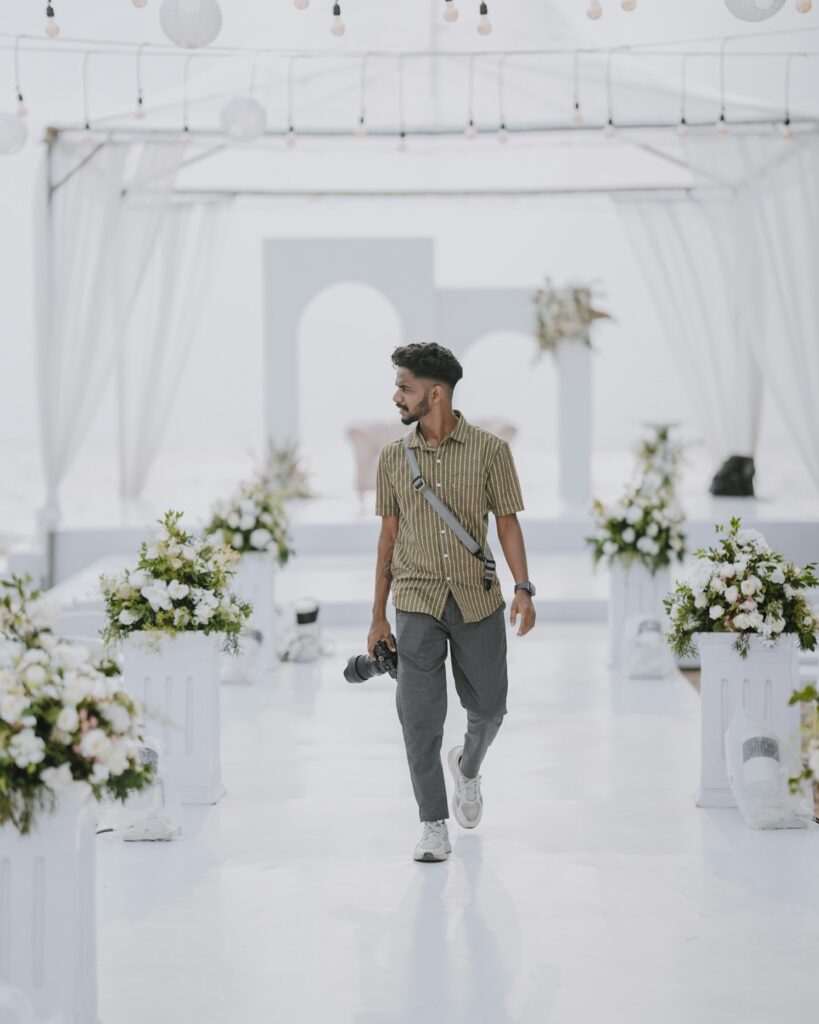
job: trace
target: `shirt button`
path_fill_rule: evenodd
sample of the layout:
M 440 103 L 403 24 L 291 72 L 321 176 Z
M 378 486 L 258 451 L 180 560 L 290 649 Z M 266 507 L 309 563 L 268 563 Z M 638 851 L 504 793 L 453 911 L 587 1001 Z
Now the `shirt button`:
M 441 534 L 443 535 L 445 533 L 445 529 L 442 528 L 440 531 Z
M 447 576 L 449 577 L 446 578 L 448 582 L 451 582 L 451 577 Z
M 440 465 L 442 460 L 438 459 L 437 458 L 436 463 Z
M 439 482 L 437 482 L 436 485 L 437 487 L 441 487 L 443 485 Z
M 445 552 L 443 555 L 444 558 L 448 558 L 448 553 Z

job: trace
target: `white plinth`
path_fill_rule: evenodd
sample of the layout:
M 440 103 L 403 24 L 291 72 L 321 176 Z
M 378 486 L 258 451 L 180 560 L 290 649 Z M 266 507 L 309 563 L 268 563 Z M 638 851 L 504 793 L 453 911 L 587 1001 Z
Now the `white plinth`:
M 669 567 L 660 568 L 654 575 L 640 562 L 633 562 L 628 568 L 616 559 L 610 569 L 610 588 L 608 610 L 609 636 L 609 665 L 617 670 L 621 667 L 623 641 L 626 622 L 632 616 L 643 616 L 664 622 L 665 612 L 662 602 L 671 589 L 671 575 Z
M 591 497 L 592 396 L 592 353 L 590 348 L 581 341 L 567 340 L 558 343 L 555 349 L 555 357 L 558 374 L 559 491 L 565 510 L 571 513 L 587 513 Z
M 42 814 L 30 834 L 22 837 L 10 824 L 0 828 L 0 982 L 20 991 L 29 1000 L 38 1020 L 58 1020 L 63 1024 L 97 1024 L 95 873 L 95 814 L 86 787 L 74 787 L 59 799 L 53 814 Z
M 221 781 L 220 736 L 220 697 L 218 652 L 221 636 L 190 632 L 171 636 L 137 632 L 128 637 L 123 646 L 125 661 L 124 681 L 127 691 L 146 706 L 145 733 L 160 738 L 159 768 L 169 800 L 187 804 L 214 804 L 224 792 Z M 153 650 L 150 645 L 158 641 L 158 650 Z
M 765 648 L 757 638 L 752 638 L 748 658 L 743 660 L 733 647 L 737 635 L 732 633 L 697 635 L 701 666 L 701 786 L 697 807 L 736 807 L 728 780 L 725 752 L 725 734 L 737 710 L 741 707 L 763 719 L 783 740 L 791 740 L 798 731 L 800 718 L 800 705 L 789 706 L 788 702 L 793 691 L 799 688 L 798 660 L 795 636 L 782 636 L 774 648 Z
M 272 554 L 261 552 L 243 554 L 240 559 L 237 572 L 234 578 L 233 589 L 242 601 L 250 602 L 253 606 L 253 613 L 249 622 L 250 628 L 261 634 L 261 662 L 263 670 L 270 671 L 278 667 L 276 648 L 275 580 L 277 564 L 276 559 Z

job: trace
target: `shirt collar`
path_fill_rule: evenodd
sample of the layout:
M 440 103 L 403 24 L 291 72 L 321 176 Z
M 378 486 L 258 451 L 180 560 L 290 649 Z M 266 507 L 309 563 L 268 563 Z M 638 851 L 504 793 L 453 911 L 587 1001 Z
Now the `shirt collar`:
M 469 425 L 462 413 L 458 410 L 454 410 L 454 414 L 457 420 L 456 426 L 453 432 L 446 440 L 453 440 L 462 444 L 466 442 L 466 436 Z M 409 443 L 409 447 L 415 448 L 422 446 L 422 437 L 418 431 L 418 423 L 416 422 L 413 426 L 410 436 Z M 424 442 L 424 447 L 427 447 Z

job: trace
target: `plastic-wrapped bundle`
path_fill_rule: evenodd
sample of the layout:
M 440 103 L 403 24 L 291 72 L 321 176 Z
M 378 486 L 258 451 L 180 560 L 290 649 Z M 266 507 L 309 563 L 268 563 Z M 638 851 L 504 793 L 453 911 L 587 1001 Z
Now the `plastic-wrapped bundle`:
M 623 669 L 626 677 L 632 679 L 647 679 L 664 678 L 674 674 L 676 670 L 670 650 L 663 636 L 661 622 L 655 618 L 640 616 L 630 616 L 626 623 L 623 645 Z

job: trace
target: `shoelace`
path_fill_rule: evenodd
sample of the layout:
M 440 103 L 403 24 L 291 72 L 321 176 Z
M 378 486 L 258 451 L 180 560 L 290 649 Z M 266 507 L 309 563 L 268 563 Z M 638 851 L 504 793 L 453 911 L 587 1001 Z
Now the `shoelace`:
M 437 821 L 429 821 L 424 823 L 424 830 L 422 842 L 432 839 L 437 841 L 443 838 L 446 826 L 443 820 Z
M 463 784 L 463 789 L 464 799 L 468 802 L 476 802 L 479 798 L 479 785 L 481 778 L 480 774 L 473 779 L 464 779 Z

